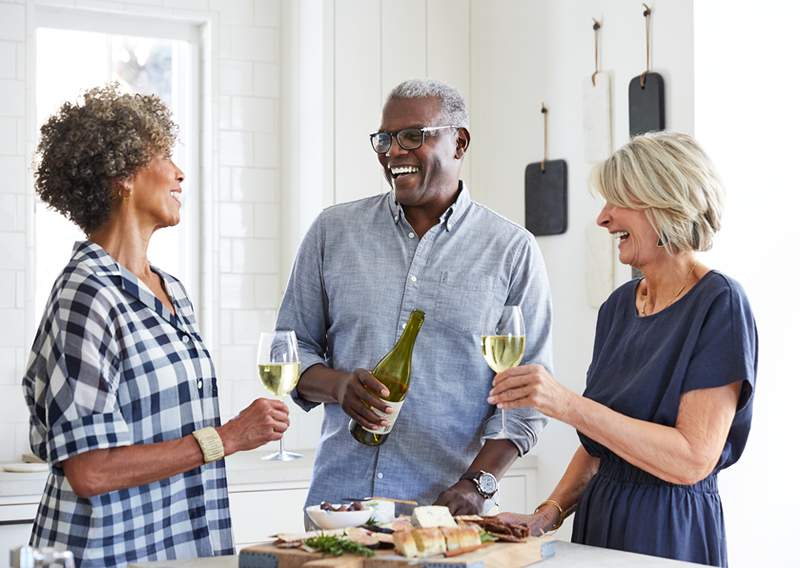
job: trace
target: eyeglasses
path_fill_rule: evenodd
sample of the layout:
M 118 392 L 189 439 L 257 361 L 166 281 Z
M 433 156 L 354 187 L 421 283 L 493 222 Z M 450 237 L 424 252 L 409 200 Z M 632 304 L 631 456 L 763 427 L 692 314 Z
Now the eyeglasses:
M 441 126 L 417 128 L 407 128 L 394 132 L 377 132 L 370 134 L 370 138 L 372 146 L 375 152 L 380 154 L 388 153 L 391 147 L 393 136 L 397 141 L 398 145 L 405 150 L 414 150 L 422 146 L 424 142 L 426 133 L 439 130 L 459 127 L 452 125 Z

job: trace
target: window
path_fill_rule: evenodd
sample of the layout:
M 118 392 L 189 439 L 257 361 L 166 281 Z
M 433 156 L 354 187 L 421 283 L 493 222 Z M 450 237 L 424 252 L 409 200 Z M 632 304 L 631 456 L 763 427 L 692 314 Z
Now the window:
M 183 184 L 181 220 L 178 226 L 157 231 L 151 240 L 148 255 L 152 263 L 179 278 L 187 288 L 190 297 L 199 297 L 200 200 L 199 195 L 199 85 L 198 68 L 199 34 L 193 25 L 68 10 L 52 9 L 36 15 L 40 26 L 36 31 L 36 119 L 38 127 L 67 100 L 76 101 L 87 89 L 117 80 L 122 91 L 158 95 L 171 109 L 180 131 L 172 157 L 187 176 Z M 85 239 L 81 230 L 56 212 L 48 209 L 37 197 L 34 216 L 35 318 L 40 317 L 55 279 L 69 259 L 74 241 Z

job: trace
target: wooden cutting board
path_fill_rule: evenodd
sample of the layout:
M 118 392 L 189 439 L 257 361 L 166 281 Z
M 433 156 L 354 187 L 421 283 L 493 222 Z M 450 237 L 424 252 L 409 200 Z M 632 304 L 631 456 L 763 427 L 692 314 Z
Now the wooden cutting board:
M 424 559 L 408 559 L 388 550 L 376 551 L 375 557 L 369 558 L 353 555 L 345 555 L 338 557 L 325 557 L 318 553 L 310 553 L 302 550 L 278 548 L 267 543 L 246 548 L 241 551 L 239 557 L 239 568 L 317 568 L 328 567 L 349 568 L 400 568 L 414 565 L 419 568 L 521 568 L 553 555 L 555 550 L 555 543 L 552 537 L 529 538 L 526 543 L 494 543 L 475 552 L 451 558 L 440 556 Z

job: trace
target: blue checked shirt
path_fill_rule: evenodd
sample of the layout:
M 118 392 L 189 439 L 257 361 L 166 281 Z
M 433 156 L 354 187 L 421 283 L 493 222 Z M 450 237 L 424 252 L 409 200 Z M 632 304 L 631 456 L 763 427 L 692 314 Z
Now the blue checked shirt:
M 137 444 L 148 444 L 181 438 L 202 427 L 220 425 L 215 371 L 199 333 L 192 306 L 181 283 L 165 272 L 152 268 L 162 277 L 177 313 L 173 316 L 136 276 L 120 265 L 98 245 L 87 241 L 76 243 L 71 261 L 56 281 L 34 342 L 22 388 L 30 411 L 30 440 L 33 451 L 50 465 L 50 473 L 33 528 L 30 544 L 71 549 L 82 567 L 122 566 L 135 561 L 189 558 L 233 553 L 225 463 L 218 461 L 153 483 L 87 498 L 75 495 L 59 463 L 85 451 Z
M 392 433 L 383 445 L 375 448 L 357 444 L 348 431 L 349 418 L 338 404 L 327 404 L 307 503 L 375 495 L 416 500 L 426 505 L 459 479 L 479 451 L 485 438 L 500 429 L 500 412 L 486 402 L 494 374 L 482 358 L 479 339 L 483 317 L 490 308 L 519 304 L 524 314 L 527 339 L 523 363 L 539 363 L 551 368 L 551 303 L 544 263 L 532 234 L 471 199 L 463 184 L 458 199 L 420 240 L 390 193 L 331 207 L 318 216 L 301 245 L 278 317 L 277 328 L 295 330 L 300 344 L 301 372 L 318 363 L 338 370 L 371 369 L 398 339 L 413 308 L 423 309 L 427 315 L 414 347 L 411 386 Z M 547 419 L 533 410 L 520 410 L 507 413 L 507 428 L 521 455 L 532 449 Z M 317 405 L 301 398 L 295 390 L 294 400 L 307 410 Z

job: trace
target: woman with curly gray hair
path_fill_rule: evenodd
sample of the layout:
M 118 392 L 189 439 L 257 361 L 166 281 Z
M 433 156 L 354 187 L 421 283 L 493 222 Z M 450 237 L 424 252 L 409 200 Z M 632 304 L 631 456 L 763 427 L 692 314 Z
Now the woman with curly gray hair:
M 121 94 L 114 85 L 88 90 L 81 103 L 67 103 L 42 126 L 35 187 L 42 200 L 80 226 L 88 239 L 75 244 L 72 257 L 55 282 L 33 345 L 23 385 L 31 416 L 30 442 L 35 453 L 50 465 L 50 473 L 34 525 L 31 545 L 69 548 L 82 566 L 122 566 L 129 562 L 218 555 L 233 552 L 224 456 L 281 438 L 288 425 L 288 410 L 282 402 L 259 398 L 232 420 L 221 426 L 214 367 L 200 335 L 191 302 L 179 280 L 147 261 L 149 239 L 157 229 L 179 223 L 183 174 L 170 157 L 176 129 L 166 106 L 155 96 Z
M 596 221 L 618 239 L 619 260 L 640 270 L 643 276 L 620 286 L 602 306 L 598 315 L 593 356 L 583 397 L 561 386 L 541 365 L 522 366 L 497 375 L 489 400 L 503 408 L 532 407 L 577 429 L 581 443 L 553 493 L 528 518 L 506 514 L 507 520 L 525 522 L 536 532 L 556 529 L 571 511 L 576 510 L 572 538 L 575 542 L 720 566 L 727 565 L 724 519 L 717 487 L 717 472 L 737 462 L 744 449 L 751 423 L 757 364 L 758 341 L 755 322 L 745 292 L 737 281 L 701 263 L 695 252 L 709 249 L 722 219 L 722 187 L 708 157 L 689 135 L 661 131 L 634 138 L 593 171 L 594 185 L 606 202 Z

